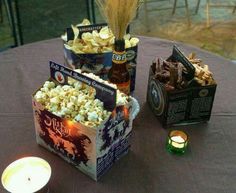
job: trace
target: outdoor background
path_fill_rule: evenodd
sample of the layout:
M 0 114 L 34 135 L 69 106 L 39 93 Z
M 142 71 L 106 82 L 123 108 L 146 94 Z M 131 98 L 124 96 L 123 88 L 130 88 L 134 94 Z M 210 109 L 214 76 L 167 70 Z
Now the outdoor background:
M 206 0 L 201 0 L 198 12 L 196 13 L 197 0 L 188 0 L 190 17 L 188 21 L 184 1 L 185 0 L 177 0 L 177 6 L 184 6 L 181 8 L 176 8 L 175 14 L 172 14 L 172 11 L 174 0 L 155 0 L 151 3 L 147 3 L 147 10 L 143 4 L 137 16 L 131 25 L 131 32 L 132 34 L 149 36 L 184 42 L 210 51 L 232 60 L 236 60 L 236 10 L 233 14 L 234 7 L 225 7 L 222 5 L 236 5 L 236 0 L 211 0 L 210 3 L 220 5 L 218 8 L 210 7 L 210 25 L 206 26 Z M 64 0 L 18 0 L 22 31 L 24 44 L 51 38 L 59 37 L 70 24 L 76 24 L 81 22 L 83 18 L 87 18 L 86 0 L 72 0 L 68 1 Z M 2 6 L 0 10 L 2 14 L 2 21 L 0 17 L 0 49 L 4 50 L 13 44 L 13 40 L 10 27 L 9 22 L 4 5 L 4 0 L 0 0 Z M 96 23 L 102 22 L 103 20 L 95 6 Z M 162 10 L 152 10 L 154 9 L 164 9 Z

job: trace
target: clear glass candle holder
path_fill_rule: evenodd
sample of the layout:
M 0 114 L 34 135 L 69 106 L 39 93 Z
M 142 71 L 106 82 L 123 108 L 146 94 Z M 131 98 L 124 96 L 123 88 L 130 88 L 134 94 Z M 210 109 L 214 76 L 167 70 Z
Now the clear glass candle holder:
M 172 153 L 181 155 L 184 154 L 187 148 L 188 142 L 188 138 L 187 134 L 182 131 L 176 130 L 172 130 L 168 135 L 166 147 L 169 152 Z

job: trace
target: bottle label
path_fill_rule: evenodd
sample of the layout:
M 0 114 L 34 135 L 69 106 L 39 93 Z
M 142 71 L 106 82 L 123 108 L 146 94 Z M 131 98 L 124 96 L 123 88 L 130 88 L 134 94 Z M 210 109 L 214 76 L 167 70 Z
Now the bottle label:
M 128 82 L 122 83 L 118 84 L 120 83 L 116 83 L 118 89 L 122 92 L 128 95 L 130 94 L 130 79 Z
M 126 56 L 126 51 L 119 52 L 115 51 L 113 51 L 112 62 L 119 64 L 125 63 L 127 61 Z

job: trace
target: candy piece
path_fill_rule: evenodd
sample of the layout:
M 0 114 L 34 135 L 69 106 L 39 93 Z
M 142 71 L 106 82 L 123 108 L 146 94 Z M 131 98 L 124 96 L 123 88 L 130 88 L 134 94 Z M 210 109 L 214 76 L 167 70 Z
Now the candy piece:
M 171 58 L 167 61 L 159 58 L 153 60 L 151 68 L 155 78 L 159 80 L 161 82 L 165 84 L 166 91 L 170 91 L 176 89 L 182 89 L 187 87 L 198 86 L 203 86 L 215 84 L 215 82 L 213 78 L 212 72 L 209 71 L 209 69 L 208 65 L 204 64 L 203 63 L 201 59 L 196 59 L 196 54 L 192 53 L 193 54 L 190 54 L 188 59 L 192 63 L 195 68 L 195 76 L 193 80 L 188 82 L 186 81 L 184 76 L 187 72 L 183 65 L 183 64 L 180 63 L 175 61 L 171 61 Z

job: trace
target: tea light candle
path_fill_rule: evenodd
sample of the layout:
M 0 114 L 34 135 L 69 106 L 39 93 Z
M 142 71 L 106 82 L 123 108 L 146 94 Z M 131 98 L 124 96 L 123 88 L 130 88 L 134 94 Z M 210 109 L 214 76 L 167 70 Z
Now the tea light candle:
M 182 131 L 174 130 L 175 131 L 171 131 L 168 136 L 167 145 L 167 150 L 172 153 L 183 154 L 185 151 L 187 146 L 188 140 L 187 134 Z
M 176 147 L 177 148 L 183 148 L 184 146 L 184 144 L 185 140 L 180 136 L 174 136 L 172 137 L 171 138 L 172 142 L 172 146 Z
M 1 180 L 4 188 L 9 192 L 14 193 L 34 193 L 40 191 L 40 193 L 44 190 L 45 190 L 51 175 L 51 168 L 49 164 L 49 163 L 42 159 L 37 157 L 26 157 L 21 159 L 17 160 L 12 163 L 3 171 Z

